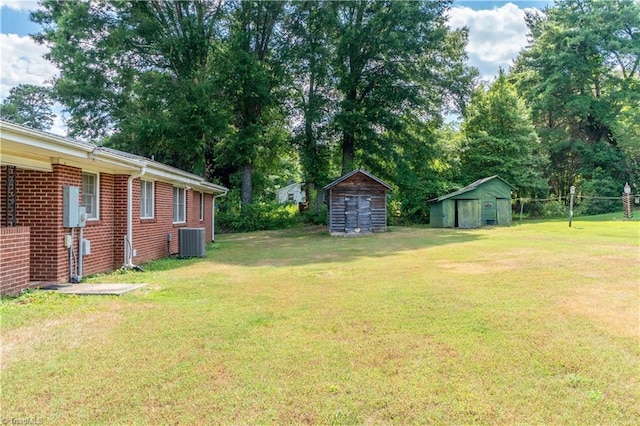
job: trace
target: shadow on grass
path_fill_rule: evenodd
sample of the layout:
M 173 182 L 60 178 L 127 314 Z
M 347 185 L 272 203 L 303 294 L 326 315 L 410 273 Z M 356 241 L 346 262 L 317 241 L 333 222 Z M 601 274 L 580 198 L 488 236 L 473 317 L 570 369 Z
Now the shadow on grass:
M 204 262 L 255 267 L 280 267 L 299 266 L 317 263 L 345 263 L 364 257 L 374 257 L 383 258 L 404 252 L 425 249 L 431 247 L 463 243 L 485 238 L 485 233 L 478 230 L 448 229 L 432 229 L 426 226 L 404 227 L 389 227 L 388 232 L 351 237 L 335 237 L 328 234 L 326 226 L 315 226 L 311 227 L 271 231 L 217 235 L 215 242 L 207 244 L 206 258 L 181 258 L 174 256 L 156 260 L 140 265 L 145 272 L 174 271 Z M 87 282 L 99 282 L 116 279 L 128 282 L 148 281 L 146 274 L 129 271 L 119 271 L 95 276 Z
M 485 238 L 485 233 L 477 230 L 445 229 L 433 229 L 426 227 L 390 227 L 388 232 L 346 237 L 331 237 L 324 226 L 300 229 L 279 231 L 269 231 L 241 234 L 228 234 L 218 238 L 219 249 L 207 256 L 207 261 L 246 266 L 298 266 L 316 263 L 345 263 L 363 257 L 374 257 L 383 258 L 403 252 L 419 250 L 442 245 L 458 244 Z

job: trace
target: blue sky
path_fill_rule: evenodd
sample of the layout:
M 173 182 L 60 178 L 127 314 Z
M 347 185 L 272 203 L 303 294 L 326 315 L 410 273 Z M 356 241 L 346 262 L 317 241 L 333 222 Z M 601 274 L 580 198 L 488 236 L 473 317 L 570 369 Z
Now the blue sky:
M 553 3 L 553 0 L 522 0 L 500 1 L 469 0 L 458 0 L 453 3 L 453 7 L 460 6 L 464 6 L 472 8 L 472 9 L 481 10 L 491 9 L 502 6 L 507 3 L 513 3 L 517 5 L 521 8 L 536 8 L 541 9 L 548 5 Z
M 553 4 L 553 0 L 523 0 L 501 1 L 455 0 L 449 14 L 449 25 L 455 28 L 465 26 L 469 28 L 469 42 L 467 48 L 469 63 L 479 69 L 483 79 L 490 80 L 497 74 L 499 68 L 508 69 L 520 50 L 526 46 L 526 26 L 524 22 L 525 9 L 542 9 Z M 28 35 L 39 31 L 41 27 L 29 21 L 29 12 L 37 7 L 37 1 L 29 0 L 0 0 L 0 99 L 5 99 L 11 88 L 19 84 L 44 84 L 56 74 L 56 68 L 41 57 L 47 52 L 46 47 L 35 44 Z M 65 133 L 63 120 L 59 118 L 51 131 L 61 134 Z
M 0 18 L 0 32 L 6 34 L 11 33 L 23 36 L 28 34 L 37 32 L 40 28 L 38 25 L 29 20 L 29 11 L 25 10 L 17 10 L 2 6 Z
M 12 33 L 23 36 L 39 31 L 39 26 L 29 21 L 29 11 L 24 9 L 20 10 L 5 6 L 0 9 L 0 32 L 5 34 Z M 507 3 L 513 3 L 522 9 L 527 8 L 535 8 L 542 9 L 546 6 L 553 3 L 553 1 L 539 0 L 528 0 L 520 1 L 516 0 L 508 1 L 461 0 L 456 0 L 453 4 L 454 7 L 467 7 L 474 10 L 489 10 L 503 6 Z M 25 8 L 30 7 L 35 7 L 36 2 L 28 0 L 21 1 L 17 0 L 11 4 L 22 4 Z M 1 2 L 3 5 L 10 2 Z

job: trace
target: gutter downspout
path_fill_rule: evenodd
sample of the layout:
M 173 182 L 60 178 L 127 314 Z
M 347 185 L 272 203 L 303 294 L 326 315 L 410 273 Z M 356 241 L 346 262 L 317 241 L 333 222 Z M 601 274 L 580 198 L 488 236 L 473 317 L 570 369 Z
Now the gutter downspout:
M 211 241 L 215 243 L 215 202 L 216 198 L 224 196 L 226 196 L 229 190 L 225 190 L 222 194 L 216 195 L 213 196 L 212 203 L 212 228 L 211 226 L 212 233 L 211 237 L 212 237 Z
M 133 208 L 133 180 L 142 177 L 146 171 L 146 165 L 143 165 L 138 174 L 129 176 L 127 183 L 127 231 L 124 254 L 124 267 L 130 269 L 135 267 L 132 261 L 133 253 L 133 226 L 132 222 Z

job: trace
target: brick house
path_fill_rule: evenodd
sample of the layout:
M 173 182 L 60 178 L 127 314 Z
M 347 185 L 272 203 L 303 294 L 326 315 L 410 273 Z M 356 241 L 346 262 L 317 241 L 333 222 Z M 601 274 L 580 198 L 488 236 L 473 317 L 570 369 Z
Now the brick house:
M 227 188 L 208 182 L 198 176 L 139 156 L 43 132 L 0 120 L 0 202 L 0 294 L 14 294 L 26 288 L 70 281 L 90 274 L 108 272 L 124 266 L 132 266 L 177 253 L 180 228 L 204 228 L 206 241 L 213 241 L 215 199 L 226 194 Z M 66 209 L 65 192 L 86 214 L 85 227 L 70 227 L 62 220 Z

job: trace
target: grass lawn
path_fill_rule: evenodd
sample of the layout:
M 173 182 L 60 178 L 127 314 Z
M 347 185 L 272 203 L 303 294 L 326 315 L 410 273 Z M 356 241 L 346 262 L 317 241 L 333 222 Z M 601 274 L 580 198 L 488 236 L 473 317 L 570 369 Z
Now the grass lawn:
M 508 228 L 468 230 L 432 229 L 424 227 L 392 228 L 388 233 L 359 238 L 330 238 L 324 228 L 224 235 L 208 248 L 206 259 L 165 260 L 146 265 L 146 272 L 107 275 L 90 279 L 95 282 L 147 282 L 148 288 L 120 297 L 76 297 L 37 292 L 2 302 L 1 416 L 5 421 L 34 419 L 46 424 L 205 424 L 404 424 L 413 423 L 636 424 L 640 418 L 640 247 L 640 221 L 627 222 L 610 215 L 593 218 L 575 218 L 571 229 L 566 221 L 532 222 Z

